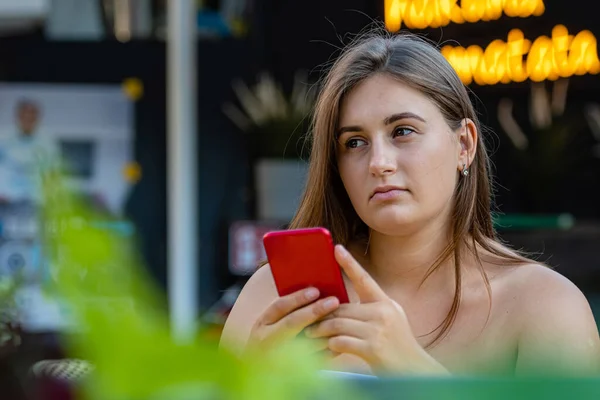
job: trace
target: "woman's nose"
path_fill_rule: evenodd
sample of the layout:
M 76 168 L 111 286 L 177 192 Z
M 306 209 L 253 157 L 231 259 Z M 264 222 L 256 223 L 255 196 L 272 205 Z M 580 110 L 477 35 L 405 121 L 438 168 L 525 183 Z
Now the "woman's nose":
M 372 146 L 372 153 L 370 159 L 369 169 L 370 173 L 376 176 L 389 175 L 395 173 L 397 168 L 393 150 L 390 144 L 375 142 Z

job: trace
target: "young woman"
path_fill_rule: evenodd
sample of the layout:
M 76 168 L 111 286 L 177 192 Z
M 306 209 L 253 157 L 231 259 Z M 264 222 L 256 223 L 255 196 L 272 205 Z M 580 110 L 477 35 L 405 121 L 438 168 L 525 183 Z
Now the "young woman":
M 302 334 L 318 343 L 331 354 L 331 368 L 378 374 L 469 374 L 508 375 L 536 373 L 587 375 L 597 373 L 600 362 L 600 344 L 596 323 L 585 297 L 571 282 L 554 271 L 508 249 L 496 238 L 491 217 L 491 190 L 489 160 L 478 119 L 465 86 L 437 48 L 417 36 L 372 34 L 355 42 L 342 53 L 325 78 L 314 114 L 310 165 L 306 189 L 291 228 L 322 226 L 330 230 L 336 244 L 336 257 L 344 272 L 352 303 L 340 305 L 336 298 L 316 300 L 318 293 L 312 288 L 279 298 L 268 265 L 261 267 L 251 278 L 238 298 L 224 329 L 222 343 L 241 352 L 248 346 L 264 346 Z

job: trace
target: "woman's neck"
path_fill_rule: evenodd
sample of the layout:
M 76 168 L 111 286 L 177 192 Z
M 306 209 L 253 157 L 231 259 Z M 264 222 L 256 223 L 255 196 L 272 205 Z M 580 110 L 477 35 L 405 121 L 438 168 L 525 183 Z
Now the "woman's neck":
M 384 290 L 403 293 L 407 296 L 415 296 L 420 290 L 431 289 L 444 292 L 453 293 L 454 287 L 454 279 L 453 258 L 444 261 L 437 270 L 427 277 L 428 272 L 451 241 L 451 234 L 446 229 L 433 225 L 414 233 L 403 236 L 388 236 L 372 230 L 363 260 L 364 266 Z

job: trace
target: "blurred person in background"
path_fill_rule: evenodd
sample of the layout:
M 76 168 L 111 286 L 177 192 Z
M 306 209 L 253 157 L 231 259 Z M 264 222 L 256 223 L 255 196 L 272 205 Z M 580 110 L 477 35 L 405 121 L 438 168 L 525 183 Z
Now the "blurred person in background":
M 448 374 L 508 376 L 534 374 L 570 376 L 589 375 L 599 373 L 600 343 L 597 326 L 586 298 L 575 285 L 551 269 L 513 251 L 496 238 L 491 213 L 492 188 L 489 161 L 482 129 L 466 88 L 439 50 L 423 39 L 409 34 L 392 36 L 385 34 L 370 34 L 352 44 L 339 57 L 324 80 L 313 118 L 311 161 L 305 192 L 290 228 L 327 227 L 336 243 L 335 256 L 343 270 L 351 304 L 340 304 L 336 298 L 319 299 L 318 290 L 311 288 L 279 298 L 268 263 L 258 270 L 244 287 L 225 325 L 220 344 L 242 354 L 249 349 L 264 349 L 301 335 L 310 339 L 328 356 L 330 369 L 371 374 Z
M 0 197 L 5 201 L 13 203 L 25 203 L 38 204 L 41 200 L 38 174 L 52 165 L 58 153 L 55 143 L 49 135 L 40 128 L 42 113 L 40 106 L 34 101 L 27 99 L 22 99 L 15 105 L 15 131 L 3 134 L 0 143 Z

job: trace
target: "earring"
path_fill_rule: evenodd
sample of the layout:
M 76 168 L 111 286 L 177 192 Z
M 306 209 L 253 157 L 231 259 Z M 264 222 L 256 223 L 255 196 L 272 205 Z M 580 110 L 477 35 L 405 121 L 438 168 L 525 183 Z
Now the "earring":
M 469 175 L 469 171 L 466 165 L 467 164 L 463 164 L 462 175 L 465 176 L 465 177 Z

